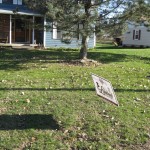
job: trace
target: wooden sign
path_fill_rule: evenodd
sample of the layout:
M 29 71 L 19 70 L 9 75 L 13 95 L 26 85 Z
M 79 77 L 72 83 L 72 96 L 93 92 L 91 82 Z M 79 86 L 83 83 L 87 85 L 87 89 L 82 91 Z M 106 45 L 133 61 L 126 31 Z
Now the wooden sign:
M 106 100 L 118 106 L 119 106 L 119 104 L 116 97 L 115 93 L 111 84 L 109 81 L 103 78 L 96 75 L 92 74 L 92 78 L 94 83 L 97 95 L 100 96 Z

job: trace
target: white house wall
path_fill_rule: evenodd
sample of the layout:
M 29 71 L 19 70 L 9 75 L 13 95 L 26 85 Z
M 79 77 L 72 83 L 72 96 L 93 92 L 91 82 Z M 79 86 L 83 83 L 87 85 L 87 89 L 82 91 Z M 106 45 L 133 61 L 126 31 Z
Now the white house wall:
M 130 46 L 150 46 L 150 31 L 148 31 L 148 28 L 143 26 L 141 26 L 134 28 L 130 28 L 126 34 L 125 32 L 123 43 L 123 45 Z M 140 40 L 136 39 L 133 39 L 133 34 L 134 30 L 141 30 L 141 35 Z

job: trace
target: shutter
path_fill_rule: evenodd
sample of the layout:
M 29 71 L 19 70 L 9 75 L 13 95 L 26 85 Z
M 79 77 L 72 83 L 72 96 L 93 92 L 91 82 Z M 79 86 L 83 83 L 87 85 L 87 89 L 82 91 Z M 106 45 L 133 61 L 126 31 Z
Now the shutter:
M 57 23 L 55 22 L 53 22 L 53 39 L 57 39 Z
M 139 38 L 138 38 L 140 41 L 141 37 L 141 30 L 139 30 Z
M 133 30 L 133 41 L 135 38 L 135 30 Z
M 17 4 L 17 0 L 13 0 L 13 4 Z
M 22 0 L 18 0 L 18 5 L 22 5 Z

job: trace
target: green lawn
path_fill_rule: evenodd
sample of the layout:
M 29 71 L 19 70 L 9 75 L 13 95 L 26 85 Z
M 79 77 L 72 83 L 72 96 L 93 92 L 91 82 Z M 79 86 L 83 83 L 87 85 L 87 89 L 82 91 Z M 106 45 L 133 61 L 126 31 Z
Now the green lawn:
M 91 150 L 117 150 L 121 149 L 126 150 L 137 149 L 142 146 L 150 140 L 150 49 L 133 49 L 117 48 L 110 45 L 97 45 L 96 49 L 89 50 L 88 57 L 102 63 L 96 67 L 95 65 L 85 66 L 78 64 L 74 64 L 69 60 L 74 60 L 78 58 L 79 50 L 63 49 L 37 50 L 16 49 L 0 49 L 0 150 Z M 116 95 L 120 105 L 119 107 L 103 101 L 103 99 L 97 96 L 92 82 L 91 73 L 96 74 L 105 78 L 111 82 L 115 90 Z

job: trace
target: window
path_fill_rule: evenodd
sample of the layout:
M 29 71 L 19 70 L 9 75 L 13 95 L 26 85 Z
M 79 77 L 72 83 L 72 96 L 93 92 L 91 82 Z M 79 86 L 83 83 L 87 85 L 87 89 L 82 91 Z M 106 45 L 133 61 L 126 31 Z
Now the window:
M 81 28 L 82 30 L 82 26 L 83 25 L 79 24 L 75 26 L 74 27 L 74 31 L 72 32 L 61 31 L 58 27 L 57 22 L 53 22 L 51 25 L 52 29 L 52 38 L 55 39 L 61 39 L 62 41 L 65 40 L 63 41 L 73 39 L 78 39 L 79 40 L 81 38 L 79 32 Z
M 141 36 L 141 30 L 133 30 L 133 40 L 140 40 Z
M 57 28 L 57 23 L 55 22 L 53 22 L 52 27 L 53 27 L 52 30 L 52 38 L 55 39 L 61 39 L 62 37 L 62 35 L 61 30 L 60 32 Z
M 22 5 L 22 0 L 0 0 L 0 3 L 7 4 L 11 4 Z
M 22 0 L 13 0 L 13 4 L 20 5 L 22 5 Z
M 135 39 L 139 39 L 139 31 L 135 31 Z
M 12 2 L 14 1 L 11 0 L 2 0 L 2 3 L 5 4 L 14 4 Z
M 53 39 L 61 39 L 62 38 L 62 34 L 61 31 L 56 30 L 58 29 L 53 29 L 53 34 L 52 35 Z

